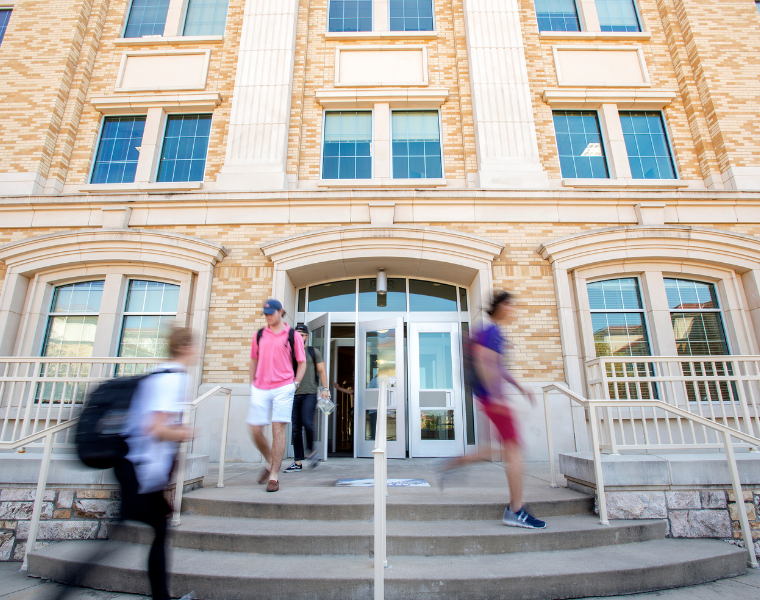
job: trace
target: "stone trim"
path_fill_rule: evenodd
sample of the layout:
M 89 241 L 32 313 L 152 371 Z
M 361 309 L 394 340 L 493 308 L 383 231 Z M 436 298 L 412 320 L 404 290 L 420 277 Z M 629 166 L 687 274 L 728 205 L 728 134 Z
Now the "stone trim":
M 222 97 L 217 91 L 208 93 L 184 93 L 162 94 L 144 94 L 125 93 L 115 96 L 96 96 L 91 98 L 90 102 L 97 111 L 104 115 L 115 115 L 128 113 L 145 114 L 150 108 L 162 108 L 166 113 L 205 111 L 212 111 L 222 103 Z

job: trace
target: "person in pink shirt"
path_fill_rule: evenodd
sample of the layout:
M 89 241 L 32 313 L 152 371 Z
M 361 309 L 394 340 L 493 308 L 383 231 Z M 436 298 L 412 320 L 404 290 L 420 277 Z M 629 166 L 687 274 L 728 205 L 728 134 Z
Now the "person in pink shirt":
M 286 428 L 291 419 L 294 394 L 306 371 L 306 361 L 303 338 L 294 333 L 283 318 L 285 313 L 280 302 L 271 298 L 264 303 L 263 308 L 267 326 L 257 332 L 252 341 L 250 370 L 251 396 L 247 420 L 253 440 L 267 463 L 258 481 L 262 484 L 268 481 L 266 492 L 276 492 L 279 488 L 278 476 L 285 450 Z M 272 444 L 271 449 L 263 428 L 272 424 Z

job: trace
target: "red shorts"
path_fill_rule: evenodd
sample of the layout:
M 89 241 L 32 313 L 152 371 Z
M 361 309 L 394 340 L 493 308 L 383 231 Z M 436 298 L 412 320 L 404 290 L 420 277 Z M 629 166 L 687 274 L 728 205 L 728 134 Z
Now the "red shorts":
M 496 428 L 503 442 L 508 443 L 515 443 L 521 446 L 521 440 L 511 409 L 502 403 L 489 401 L 484 402 L 481 400 L 484 412 Z

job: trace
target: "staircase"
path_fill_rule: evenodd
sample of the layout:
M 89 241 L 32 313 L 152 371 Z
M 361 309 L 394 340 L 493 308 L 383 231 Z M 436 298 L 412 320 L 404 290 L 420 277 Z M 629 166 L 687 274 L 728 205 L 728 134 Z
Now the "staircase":
M 618 521 L 602 528 L 592 513 L 592 499 L 566 489 L 548 490 L 544 483 L 526 491 L 531 513 L 548 521 L 547 529 L 538 531 L 510 528 L 500 524 L 504 505 L 503 475 L 495 469 L 496 486 L 464 486 L 443 492 L 433 488 L 391 488 L 388 500 L 388 563 L 385 588 L 387 599 L 452 599 L 513 598 L 541 600 L 624 594 L 697 584 L 745 573 L 746 551 L 717 540 L 667 540 L 664 521 Z M 297 599 L 339 600 L 372 598 L 372 489 L 331 487 L 335 480 L 327 465 L 313 474 L 283 475 L 281 492 L 270 494 L 249 481 L 244 485 L 201 489 L 185 496 L 181 526 L 172 530 L 170 593 L 177 597 L 194 590 L 196 598 L 220 600 Z M 112 541 L 61 542 L 30 554 L 29 574 L 105 590 L 150 594 L 145 566 L 152 530 L 131 523 L 111 530 Z M 88 556 L 98 553 L 97 567 L 73 576 Z

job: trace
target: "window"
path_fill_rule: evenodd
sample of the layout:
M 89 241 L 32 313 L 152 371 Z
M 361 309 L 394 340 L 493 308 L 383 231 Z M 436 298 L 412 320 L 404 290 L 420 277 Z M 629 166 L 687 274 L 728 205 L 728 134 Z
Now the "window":
M 759 13 L 760 13 L 760 0 L 755 0 L 756 7 Z M 0 42 L 2 38 L 2 37 L 0 34 Z
M 154 35 L 162 36 L 164 31 L 170 0 L 132 0 L 127 24 L 124 35 L 125 38 L 136 38 Z
M 372 31 L 372 22 L 373 4 L 372 0 L 330 0 L 329 5 L 329 32 L 349 32 Z
M 650 351 L 642 303 L 637 278 L 624 278 L 588 283 L 587 287 L 596 353 L 596 357 L 611 356 L 649 356 Z
M 538 21 L 539 31 L 580 31 L 580 25 L 576 5 L 574 0 L 535 0 L 535 7 Z
M 597 113 L 593 111 L 554 111 L 553 116 L 562 176 L 566 178 L 609 178 Z
M 211 115 L 169 115 L 167 121 L 157 180 L 161 182 L 172 182 L 203 181 L 211 122 Z
M 678 279 L 664 279 L 677 348 L 679 356 L 729 355 L 729 352 L 714 284 Z
M 413 312 L 421 312 L 457 311 L 457 290 L 455 286 L 429 281 L 409 279 L 409 310 Z
M 383 296 L 379 296 L 376 291 L 376 278 L 359 279 L 359 311 L 382 312 L 406 312 L 407 308 L 406 293 L 406 280 L 403 278 L 387 278 L 387 293 Z
M 93 350 L 104 284 L 103 280 L 77 283 L 57 287 L 54 289 L 41 356 L 55 358 L 85 358 L 93 356 Z M 86 390 L 86 384 L 61 383 L 40 383 L 35 395 L 38 403 L 83 403 Z M 56 363 L 41 364 L 41 375 L 48 377 L 86 377 L 89 373 L 89 363 Z
M 433 0 L 389 0 L 390 22 L 390 31 L 433 31 Z
M 673 179 L 677 178 L 661 112 L 620 112 L 620 118 L 633 179 Z
M 106 117 L 103 124 L 100 140 L 91 177 L 91 183 L 95 184 L 112 183 L 130 183 L 134 181 L 146 117 Z
M 130 280 L 122 326 L 118 357 L 141 358 L 168 357 L 168 348 L 166 344 L 166 336 L 169 327 L 176 317 L 180 286 L 154 281 Z M 123 374 L 129 375 L 142 373 L 146 365 L 127 364 Z
M 228 5 L 228 0 L 189 0 L 183 34 L 185 36 L 224 35 L 226 24 Z
M 349 280 L 337 281 L 309 287 L 308 310 L 311 312 L 352 312 L 356 311 L 356 280 L 353 279 Z
M 0 10 L 0 44 L 1 44 L 12 12 L 13 11 L 9 9 Z
M 325 114 L 322 179 L 368 179 L 372 178 L 371 155 L 372 127 L 372 112 L 330 112 Z
M 635 5 L 633 0 L 595 0 L 595 4 L 602 32 L 639 32 L 641 29 Z
M 442 178 L 441 144 L 438 111 L 416 111 L 414 112 L 392 112 L 392 135 L 393 179 L 422 178 Z

